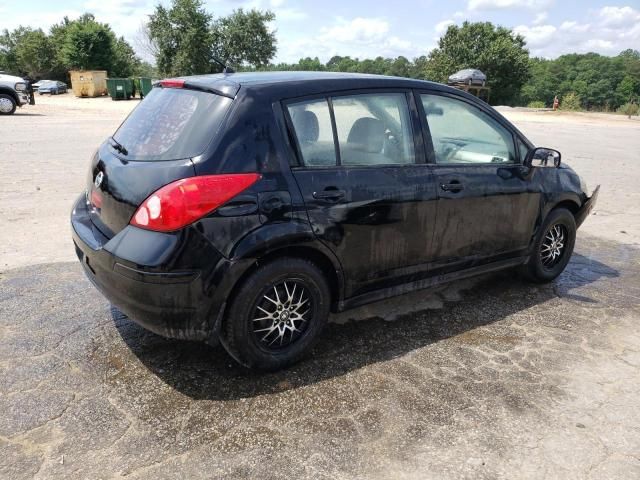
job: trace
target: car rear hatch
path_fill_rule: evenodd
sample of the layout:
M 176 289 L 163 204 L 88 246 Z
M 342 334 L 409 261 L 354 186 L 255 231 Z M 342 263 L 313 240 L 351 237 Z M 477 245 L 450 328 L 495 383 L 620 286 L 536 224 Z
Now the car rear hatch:
M 153 89 L 128 117 L 113 136 L 103 143 L 93 158 L 87 182 L 87 198 L 92 222 L 106 237 L 111 238 L 128 225 L 137 208 L 144 200 L 161 187 L 174 181 L 194 176 L 195 170 L 192 159 L 203 153 L 216 135 L 231 104 L 232 100 L 230 93 L 207 89 L 201 85 L 191 86 L 183 80 L 170 80 Z

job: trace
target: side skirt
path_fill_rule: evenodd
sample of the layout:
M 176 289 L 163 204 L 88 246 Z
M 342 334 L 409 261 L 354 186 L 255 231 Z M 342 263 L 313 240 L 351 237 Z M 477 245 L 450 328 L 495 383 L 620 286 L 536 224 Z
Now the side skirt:
M 454 281 L 502 270 L 522 265 L 528 261 L 529 256 L 524 256 L 495 262 L 462 270 L 434 276 L 427 278 L 391 287 L 377 290 L 352 297 L 339 302 L 338 307 L 338 311 L 343 311 L 363 305 L 412 292 L 437 286 Z

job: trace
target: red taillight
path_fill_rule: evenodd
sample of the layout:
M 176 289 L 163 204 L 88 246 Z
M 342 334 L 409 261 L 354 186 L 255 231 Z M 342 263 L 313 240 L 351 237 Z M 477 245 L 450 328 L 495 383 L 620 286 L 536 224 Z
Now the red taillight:
M 200 176 L 175 181 L 159 189 L 146 199 L 137 210 L 130 222 L 131 225 L 150 230 L 166 232 L 178 230 L 196 221 L 219 207 L 259 180 L 261 175 L 254 173 L 235 174 Z
M 165 88 L 183 88 L 185 83 L 185 80 L 181 79 L 166 79 L 160 81 L 160 85 Z

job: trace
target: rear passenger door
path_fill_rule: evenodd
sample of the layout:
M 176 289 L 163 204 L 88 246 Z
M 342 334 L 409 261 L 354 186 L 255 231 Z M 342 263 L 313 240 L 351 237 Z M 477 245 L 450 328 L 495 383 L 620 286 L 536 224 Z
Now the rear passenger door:
M 348 296 L 409 281 L 425 275 L 429 260 L 435 213 L 435 181 L 430 166 L 424 163 L 424 150 L 416 106 L 408 92 L 377 91 L 373 92 L 356 92 L 293 102 L 286 105 L 297 142 L 300 164 L 292 169 L 302 192 L 311 224 L 316 234 L 338 257 L 344 269 Z

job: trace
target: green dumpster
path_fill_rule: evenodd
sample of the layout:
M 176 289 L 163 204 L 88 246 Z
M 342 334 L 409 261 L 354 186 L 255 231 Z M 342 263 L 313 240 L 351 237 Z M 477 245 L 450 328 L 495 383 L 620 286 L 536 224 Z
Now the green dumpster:
M 128 78 L 106 78 L 107 85 L 107 89 L 109 94 L 113 100 L 124 99 L 129 100 L 134 94 L 134 88 L 132 79 Z
M 140 94 L 141 98 L 143 98 L 151 91 L 152 87 L 152 79 L 148 77 L 141 77 L 139 78 L 140 84 Z

